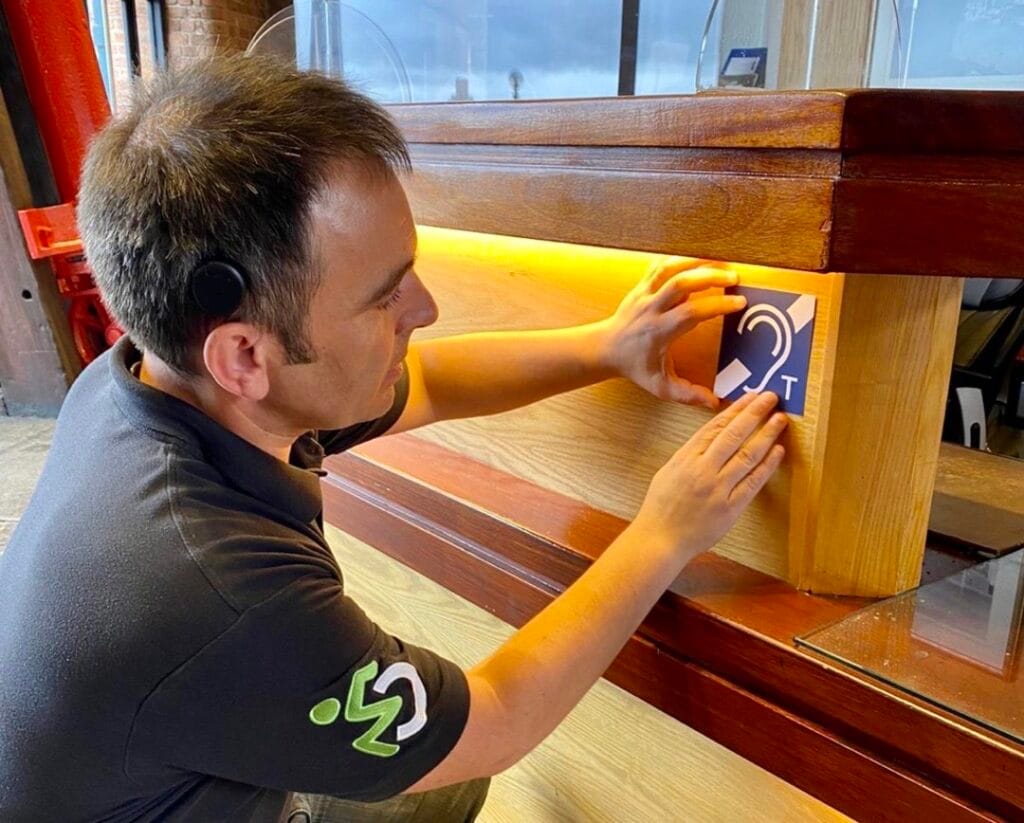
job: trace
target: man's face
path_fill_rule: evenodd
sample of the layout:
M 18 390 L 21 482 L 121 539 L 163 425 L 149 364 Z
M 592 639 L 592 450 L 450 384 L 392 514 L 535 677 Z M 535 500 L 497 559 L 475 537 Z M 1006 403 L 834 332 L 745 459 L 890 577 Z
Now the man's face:
M 275 365 L 270 376 L 271 392 L 267 399 L 278 413 L 301 429 L 336 429 L 383 415 L 393 404 L 395 386 L 412 332 L 437 320 L 437 305 L 412 268 L 417 245 L 415 227 L 403 188 L 391 172 L 371 171 L 357 164 L 338 164 L 311 210 L 312 258 L 321 265 L 322 281 L 313 299 L 307 330 L 315 358 L 311 364 Z

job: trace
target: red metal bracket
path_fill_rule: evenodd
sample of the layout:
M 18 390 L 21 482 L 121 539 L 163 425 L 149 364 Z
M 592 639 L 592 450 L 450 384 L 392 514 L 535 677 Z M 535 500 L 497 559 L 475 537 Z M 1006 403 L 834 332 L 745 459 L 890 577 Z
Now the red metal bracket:
M 20 210 L 18 214 L 30 256 L 35 260 L 61 255 L 79 253 L 83 251 L 83 245 L 78 232 L 73 204 L 66 203 L 57 206 Z

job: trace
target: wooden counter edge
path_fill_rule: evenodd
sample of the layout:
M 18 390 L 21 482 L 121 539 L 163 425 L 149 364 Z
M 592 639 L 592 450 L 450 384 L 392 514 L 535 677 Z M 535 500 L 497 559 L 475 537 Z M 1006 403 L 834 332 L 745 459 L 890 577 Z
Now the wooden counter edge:
M 1024 751 L 989 733 L 892 691 L 794 646 L 791 638 L 849 613 L 862 603 L 803 594 L 778 581 L 720 557 L 708 555 L 695 562 L 654 610 L 605 676 L 648 702 L 851 816 L 870 819 L 922 819 L 941 812 L 949 820 L 999 819 L 1024 809 L 1024 789 L 1010 778 L 1024 766 Z M 332 457 L 326 462 L 325 515 L 328 521 L 515 625 L 521 625 L 569 584 L 624 526 L 623 521 L 405 434 L 368 444 L 357 453 Z

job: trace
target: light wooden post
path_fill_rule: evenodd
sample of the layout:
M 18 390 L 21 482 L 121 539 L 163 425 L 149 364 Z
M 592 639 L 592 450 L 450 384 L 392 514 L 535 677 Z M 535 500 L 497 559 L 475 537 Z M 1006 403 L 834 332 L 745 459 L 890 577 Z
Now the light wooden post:
M 818 592 L 880 596 L 914 587 L 919 582 L 937 463 L 963 281 L 955 278 L 899 277 L 884 275 L 843 276 L 840 297 L 833 303 L 829 339 L 824 343 L 825 359 L 814 449 L 810 462 L 795 474 L 791 491 L 789 577 L 796 587 Z

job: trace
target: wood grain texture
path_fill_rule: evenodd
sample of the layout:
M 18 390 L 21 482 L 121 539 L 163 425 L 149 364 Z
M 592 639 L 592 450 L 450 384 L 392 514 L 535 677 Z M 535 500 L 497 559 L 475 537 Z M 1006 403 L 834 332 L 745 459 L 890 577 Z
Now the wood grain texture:
M 1008 272 L 1020 273 L 1020 261 L 1021 215 L 1024 210 L 1024 185 L 1008 185 L 1004 182 L 942 182 L 900 179 L 896 185 L 889 181 L 859 179 L 838 181 L 835 190 L 835 211 L 829 263 L 839 271 L 882 271 L 936 275 L 1006 277 Z M 972 190 L 969 205 L 963 199 L 964 187 Z
M 755 103 L 748 94 L 720 93 L 695 96 L 662 96 L 498 103 L 403 104 L 388 108 L 410 143 L 469 143 L 534 145 L 662 146 L 722 148 L 839 148 L 841 138 L 843 110 L 846 98 L 841 92 L 759 94 Z
M 1024 93 L 880 90 L 856 90 L 588 100 L 434 104 L 390 107 L 411 145 L 416 172 L 408 185 L 418 223 L 586 244 L 666 252 L 817 271 L 1013 277 L 1024 248 L 1024 234 L 1013 230 L 1022 217 Z M 870 2 L 823 5 L 824 17 L 856 18 L 853 35 L 842 26 L 818 27 L 816 38 L 841 38 L 845 47 L 861 53 L 870 23 Z M 986 167 L 1000 172 L 978 180 L 976 173 Z M 821 71 L 836 69 L 825 59 Z M 994 242 L 972 242 L 979 235 Z
M 417 223 L 544 239 L 739 261 L 765 259 L 788 268 L 820 270 L 826 267 L 832 188 L 828 181 L 807 177 L 789 178 L 734 174 L 678 174 L 516 166 L 420 165 L 407 185 Z
M 695 95 L 508 102 L 465 102 L 391 105 L 387 107 L 410 143 L 482 144 L 532 146 L 610 146 L 704 148 L 805 149 L 934 153 L 1010 154 L 1024 149 L 1024 97 L 1020 92 L 942 90 L 848 89 L 746 93 L 725 91 Z M 817 28 L 816 61 L 821 71 L 816 82 L 852 80 L 863 75 L 864 59 L 830 59 L 820 50 L 839 47 L 838 39 L 849 38 L 847 54 L 864 55 L 870 28 L 871 3 L 866 0 L 821 4 L 824 13 Z M 820 26 L 821 20 L 843 18 L 854 23 L 855 32 L 842 25 Z M 805 42 L 810 32 L 793 29 L 792 42 Z M 801 77 L 797 66 L 790 82 Z
M 835 320 L 828 328 L 837 335 L 827 345 L 828 358 L 815 453 L 792 485 L 793 500 L 803 502 L 791 528 L 790 580 L 803 589 L 881 597 L 915 586 L 919 581 L 936 472 L 946 396 L 962 292 L 962 281 L 943 278 L 867 276 L 846 276 Z
M 5 404 L 11 414 L 54 416 L 59 409 L 68 385 L 80 368 L 52 270 L 48 264 L 30 260 L 26 250 L 16 211 L 33 206 L 28 180 L 20 160 L 12 126 L 4 103 L 0 98 L 0 262 L 0 380 Z
M 811 39 L 815 0 L 790 0 L 784 4 L 779 53 L 778 88 L 783 90 L 804 89 L 807 85 L 807 75 L 808 61 L 811 50 Z
M 1024 543 L 1024 462 L 943 442 L 940 451 L 929 531 L 944 538 L 994 554 L 1002 554 Z
M 783 641 L 769 635 L 808 630 L 842 604 L 804 595 L 724 559 L 705 554 L 680 579 L 687 594 L 665 596 L 605 676 L 654 705 L 858 820 L 993 820 L 1024 804 L 1024 789 L 1010 777 L 1024 764 L 1024 751 L 1012 751 L 962 723 L 897 696 L 859 676 L 793 648 L 791 637 Z M 330 458 L 324 490 L 326 518 L 349 532 L 516 625 L 523 623 L 580 574 L 584 557 L 598 555 L 607 541 L 588 543 L 608 524 L 599 513 L 576 529 L 578 503 L 538 488 L 531 497 L 528 531 L 484 510 L 488 503 L 512 507 L 499 472 L 453 454 L 449 479 L 476 494 L 465 502 L 435 487 L 436 455 L 418 451 L 411 436 L 369 445 L 379 459 L 383 452 L 402 453 L 420 476 L 431 475 L 430 486 L 351 455 Z M 562 543 L 540 525 L 544 521 L 563 536 Z M 776 626 L 764 635 L 749 625 Z
M 655 471 L 711 416 L 707 411 L 660 402 L 625 381 L 612 381 L 493 417 L 446 422 L 417 432 L 421 437 L 465 453 L 494 466 L 623 517 L 632 518 Z M 657 257 L 615 250 L 490 238 L 459 232 L 422 229 L 417 270 L 440 304 L 440 322 L 422 332 L 426 338 L 474 331 L 557 327 L 590 322 L 608 315 Z M 791 496 L 788 491 L 791 471 L 806 471 L 813 451 L 825 366 L 825 345 L 834 313 L 830 307 L 841 277 L 738 266 L 743 284 L 811 293 L 819 300 L 805 414 L 793 422 L 787 438 L 790 461 L 717 550 L 780 577 L 787 574 Z M 704 324 L 679 342 L 674 350 L 679 373 L 703 385 L 712 385 L 716 369 L 721 321 Z
M 860 88 L 866 84 L 876 0 L 842 0 L 842 2 L 826 2 L 817 4 L 810 70 L 810 87 L 815 89 Z
M 951 359 L 960 284 L 954 280 L 872 277 L 857 278 L 733 265 L 743 284 L 815 295 L 817 308 L 804 414 L 793 420 L 786 438 L 788 457 L 784 468 L 715 550 L 814 591 L 874 595 L 892 593 L 917 583 L 938 445 L 943 393 Z M 655 472 L 708 417 L 708 412 L 657 402 L 625 381 L 611 381 L 494 417 L 446 422 L 424 430 L 417 435 L 627 519 L 634 515 Z M 423 333 L 430 338 L 474 331 L 564 327 L 609 316 L 623 296 L 656 259 L 650 255 L 424 228 L 421 232 L 418 271 L 440 306 L 440 321 Z M 717 365 L 721 324 L 707 323 L 679 341 L 674 350 L 679 373 L 699 384 L 711 385 Z M 858 493 L 850 494 L 849 477 L 860 478 Z M 874 440 L 885 448 L 864 448 Z
M 847 820 L 844 816 L 604 679 L 595 686 L 551 736 L 521 762 L 494 780 L 481 819 L 484 823 L 559 821 L 682 820 L 697 821 L 747 820 L 766 815 L 771 820 L 814 821 Z M 430 648 L 467 668 L 487 656 L 512 634 L 513 627 L 342 531 L 328 527 L 327 536 L 345 576 L 346 590 L 385 630 L 409 642 Z
M 509 166 L 628 172 L 722 173 L 740 175 L 820 178 L 840 173 L 841 156 L 833 151 L 810 149 L 779 150 L 768 152 L 754 152 L 744 149 L 704 149 L 657 147 L 577 146 L 529 146 L 478 144 L 412 144 L 410 154 L 415 168 L 426 165 Z
M 1010 155 L 1024 151 L 1024 94 L 1018 91 L 878 90 L 847 91 L 841 146 L 844 153 L 881 152 L 892 154 L 922 154 Z

